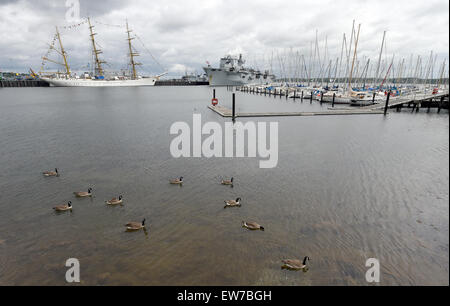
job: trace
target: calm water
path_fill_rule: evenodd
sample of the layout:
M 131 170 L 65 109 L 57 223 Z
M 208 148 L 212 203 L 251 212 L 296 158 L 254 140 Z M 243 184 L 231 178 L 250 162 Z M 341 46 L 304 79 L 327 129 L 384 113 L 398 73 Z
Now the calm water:
M 261 170 L 257 159 L 173 159 L 169 152 L 170 141 L 169 128 L 176 121 L 192 122 L 192 113 L 201 113 L 204 121 L 226 122 L 206 108 L 211 98 L 211 89 L 206 87 L 188 88 L 155 87 L 103 89 L 55 88 L 0 89 L 0 285 L 65 285 L 66 259 L 74 257 L 80 259 L 82 284 L 91 285 L 365 285 L 366 259 L 374 257 L 380 260 L 382 285 L 449 285 L 449 113 L 392 113 L 386 118 L 381 115 L 357 116 L 270 118 L 263 121 L 279 121 L 279 163 L 277 169 Z M 278 110 L 320 110 L 319 104 L 237 93 L 238 111 Z M 284 258 L 302 258 L 307 255 L 312 258 L 308 273 L 282 271 L 280 260 Z M 148 220 L 149 232 L 125 233 L 123 224 L 144 218 Z M 255 220 L 265 226 L 266 232 L 250 232 L 241 228 L 241 220 Z M 55 214 L 51 208 L 70 200 L 74 203 L 73 213 Z M 120 194 L 125 195 L 124 207 L 106 207 L 104 201 Z M 84 191 L 93 186 L 95 198 L 79 200 L 73 198 L 72 191 Z M 243 197 L 243 207 L 223 210 L 223 200 Z M 62 177 L 45 180 L 40 172 L 59 167 Z M 236 186 L 232 189 L 219 185 L 221 177 L 236 177 Z M 184 175 L 186 182 L 182 188 L 168 185 L 168 180 Z M 217 93 L 222 103 L 229 105 L 230 93 L 221 88 Z

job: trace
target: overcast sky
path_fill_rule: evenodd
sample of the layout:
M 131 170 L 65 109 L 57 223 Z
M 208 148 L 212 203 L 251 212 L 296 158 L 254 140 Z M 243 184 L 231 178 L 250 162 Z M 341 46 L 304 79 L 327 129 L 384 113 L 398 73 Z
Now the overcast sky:
M 318 30 L 322 55 L 327 36 L 330 58 L 335 58 L 340 56 L 343 33 L 350 37 L 353 19 L 362 24 L 358 57 L 368 56 L 376 62 L 381 45 L 383 31 L 387 31 L 386 59 L 395 54 L 396 59 L 405 58 L 408 65 L 411 54 L 423 56 L 426 62 L 432 49 L 437 55 L 437 62 L 441 65 L 443 60 L 449 56 L 449 0 L 313 0 L 172 0 L 168 1 L 140 0 L 106 0 L 98 1 L 80 0 L 80 18 L 91 17 L 97 33 L 96 37 L 104 52 L 102 56 L 108 63 L 107 69 L 127 68 L 126 34 L 124 28 L 112 25 L 124 25 L 127 17 L 132 29 L 143 41 L 145 46 L 171 75 L 180 75 L 187 71 L 200 73 L 207 60 L 216 66 L 221 56 L 230 53 L 243 53 L 249 64 L 261 69 L 269 67 L 272 54 L 287 54 L 291 49 L 309 57 L 311 45 Z M 66 0 L 0 0 L 0 71 L 26 71 L 30 67 L 39 70 L 42 56 L 46 53 L 55 33 L 55 25 L 61 27 L 78 23 L 67 20 Z M 91 58 L 91 49 L 87 25 L 72 29 L 61 29 L 62 38 L 72 67 L 76 70 L 85 70 Z M 164 71 L 155 63 L 140 41 L 136 40 L 134 44 L 141 54 L 142 70 L 145 74 L 156 74 Z M 276 61 L 271 64 L 278 65 Z

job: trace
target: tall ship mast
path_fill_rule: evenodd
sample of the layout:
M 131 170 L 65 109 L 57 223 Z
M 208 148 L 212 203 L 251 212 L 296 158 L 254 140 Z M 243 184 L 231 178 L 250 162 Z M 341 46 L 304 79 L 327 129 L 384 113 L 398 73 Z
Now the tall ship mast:
M 49 51 L 47 55 L 42 58 L 44 62 L 45 61 L 51 62 L 60 66 L 64 67 L 66 72 L 65 76 L 71 77 L 70 76 L 70 69 L 67 58 L 67 54 L 63 46 L 61 38 L 58 27 L 56 25 L 56 32 L 53 43 L 52 45 L 48 45 L 50 46 Z M 58 62 L 54 60 L 48 58 L 48 55 L 52 50 L 56 51 L 62 58 L 63 59 L 63 63 Z M 55 40 L 57 40 L 59 44 L 60 48 L 59 50 L 54 46 L 55 42 Z
M 104 72 L 101 64 L 106 63 L 106 62 L 99 59 L 99 54 L 100 54 L 104 53 L 99 49 L 98 49 L 96 44 L 95 41 L 95 36 L 98 33 L 94 33 L 93 28 L 95 27 L 91 25 L 91 22 L 89 16 L 88 18 L 88 22 L 93 49 L 93 54 L 95 58 L 95 74 L 99 76 L 104 76 Z
M 135 57 L 139 56 L 139 53 L 133 51 L 132 43 L 131 41 L 135 39 L 132 37 L 131 36 L 131 32 L 132 32 L 129 28 L 128 21 L 126 21 L 126 26 L 128 38 L 129 49 L 130 63 L 132 71 L 132 79 L 135 80 L 139 77 L 137 77 L 136 66 L 143 64 L 139 63 L 135 62 L 134 56 Z
M 103 53 L 96 43 L 95 36 L 98 34 L 94 32 L 94 28 L 89 17 L 87 19 L 92 45 L 92 49 L 93 57 L 95 62 L 93 75 L 86 73 L 82 76 L 76 76 L 71 72 L 68 60 L 68 56 L 64 48 L 58 27 L 56 27 L 56 32 L 54 40 L 46 56 L 43 57 L 43 64 L 48 61 L 58 65 L 64 67 L 66 73 L 57 72 L 50 76 L 44 76 L 41 71 L 41 79 L 53 86 L 62 87 L 99 87 L 152 86 L 166 73 L 157 76 L 149 77 L 138 76 L 136 67 L 142 64 L 135 61 L 135 57 L 139 56 L 139 53 L 135 51 L 132 45 L 134 38 L 131 34 L 132 32 L 129 27 L 127 20 L 126 25 L 126 29 L 128 45 L 131 70 L 129 76 L 107 76 L 103 67 L 106 62 L 99 57 Z M 52 51 L 56 51 L 63 59 L 63 63 L 50 59 L 49 55 Z M 59 45 L 59 49 L 54 46 L 57 42 Z

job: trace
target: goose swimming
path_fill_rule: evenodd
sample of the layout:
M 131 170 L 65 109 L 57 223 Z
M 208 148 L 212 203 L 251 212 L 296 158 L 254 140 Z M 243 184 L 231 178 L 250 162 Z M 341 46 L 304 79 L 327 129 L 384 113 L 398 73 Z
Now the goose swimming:
M 306 256 L 303 261 L 294 259 L 287 259 L 282 261 L 283 263 L 282 269 L 295 270 L 295 271 L 307 269 L 307 262 L 311 260 L 310 259 L 308 256 Z
M 183 179 L 185 178 L 181 177 L 179 179 L 175 179 L 170 181 L 170 184 L 175 185 L 179 185 L 183 184 Z
M 87 192 L 74 192 L 74 194 L 75 196 L 80 198 L 87 197 L 91 197 L 92 195 L 93 188 L 89 188 Z
M 111 199 L 113 200 L 107 201 L 106 200 L 106 204 L 109 205 L 119 205 L 123 203 L 123 197 L 121 194 L 118 199 L 116 198 Z
M 233 186 L 234 182 L 234 178 L 231 178 L 231 180 L 222 180 L 221 184 L 223 185 L 232 186 Z
M 241 200 L 242 200 L 241 198 L 237 198 L 234 202 L 234 200 L 225 201 L 226 206 L 225 207 L 225 208 L 230 207 L 241 207 Z
M 145 225 L 146 219 L 144 219 L 141 223 L 137 222 L 131 222 L 125 225 L 126 226 L 128 231 L 135 231 L 143 229 L 145 229 Z
M 49 171 L 43 172 L 43 175 L 46 177 L 58 177 L 59 175 L 58 169 L 56 168 L 55 167 L 55 171 Z
M 72 210 L 72 202 L 69 201 L 68 203 L 64 205 L 60 205 L 53 208 L 54 210 L 58 212 L 62 212 Z
M 259 230 L 263 231 L 266 230 L 262 226 L 255 222 L 248 222 L 242 221 L 243 227 L 248 229 L 251 230 Z

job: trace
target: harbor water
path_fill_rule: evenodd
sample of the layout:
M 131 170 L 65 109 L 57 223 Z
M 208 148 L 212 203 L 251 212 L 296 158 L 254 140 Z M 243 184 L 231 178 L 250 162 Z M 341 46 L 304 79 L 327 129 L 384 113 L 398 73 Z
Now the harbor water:
M 366 285 L 367 259 L 378 258 L 381 268 L 381 285 L 449 285 L 449 112 L 391 112 L 388 116 L 376 115 L 264 118 L 242 118 L 237 121 L 279 122 L 279 163 L 275 169 L 259 169 L 259 158 L 173 158 L 170 153 L 172 123 L 183 121 L 192 126 L 193 114 L 201 114 L 203 122 L 214 121 L 224 124 L 227 120 L 206 108 L 211 102 L 212 88 L 198 87 L 96 88 L 0 88 L 0 285 L 66 285 L 66 259 L 76 258 L 80 261 L 81 285 Z M 330 104 L 247 94 L 237 92 L 237 112 L 290 111 L 326 111 Z M 281 270 L 281 259 L 311 257 L 307 273 Z M 147 218 L 147 232 L 127 233 L 123 224 Z M 224 88 L 217 88 L 219 104 L 231 107 L 231 93 Z M 243 220 L 259 222 L 266 231 L 251 232 L 241 227 Z M 73 201 L 73 212 L 56 214 L 51 207 Z M 93 199 L 74 199 L 73 191 L 86 191 L 90 186 L 94 191 Z M 242 197 L 242 208 L 224 209 L 224 201 Z M 124 195 L 124 206 L 106 207 L 105 200 Z M 57 178 L 44 178 L 41 173 L 57 167 L 61 175 Z M 185 181 L 182 187 L 169 185 L 169 180 L 182 176 Z M 221 179 L 235 177 L 234 188 L 220 185 Z

